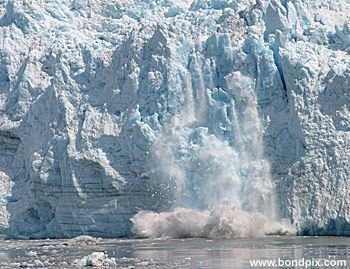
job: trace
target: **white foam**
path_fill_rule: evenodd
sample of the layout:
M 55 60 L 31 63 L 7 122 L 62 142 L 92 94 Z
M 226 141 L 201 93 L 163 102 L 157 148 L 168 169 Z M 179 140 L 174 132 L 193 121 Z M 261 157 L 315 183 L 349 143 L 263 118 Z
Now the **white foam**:
M 171 211 L 158 213 L 149 211 L 141 211 L 134 216 L 131 220 L 133 224 L 133 231 L 135 235 L 148 238 L 233 238 L 256 237 L 261 237 L 267 235 L 291 235 L 295 234 L 295 228 L 285 220 L 272 220 L 260 213 L 256 212 L 252 213 L 243 211 L 237 208 L 232 208 L 224 206 L 220 206 L 210 211 L 208 210 L 201 211 L 193 209 L 178 207 Z

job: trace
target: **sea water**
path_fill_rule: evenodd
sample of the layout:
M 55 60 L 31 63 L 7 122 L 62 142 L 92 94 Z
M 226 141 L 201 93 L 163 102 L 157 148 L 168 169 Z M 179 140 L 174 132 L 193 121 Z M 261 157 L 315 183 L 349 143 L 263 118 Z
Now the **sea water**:
M 271 236 L 273 237 L 234 239 L 155 239 L 101 239 L 83 244 L 73 240 L 0 240 L 0 268 L 8 268 L 31 267 L 40 261 L 45 264 L 45 268 L 81 268 L 81 266 L 73 266 L 74 262 L 94 252 L 103 252 L 115 261 L 115 265 L 111 265 L 104 268 L 189 268 L 193 269 L 200 268 L 257 268 L 250 264 L 255 261 L 276 261 L 280 260 L 287 261 L 322 261 L 326 260 L 335 262 L 344 260 L 350 265 L 350 238 L 340 237 L 281 237 Z M 289 266 L 276 268 L 307 268 Z M 308 268 L 322 268 L 318 266 L 309 266 Z M 336 266 L 333 268 L 348 268 L 346 267 Z

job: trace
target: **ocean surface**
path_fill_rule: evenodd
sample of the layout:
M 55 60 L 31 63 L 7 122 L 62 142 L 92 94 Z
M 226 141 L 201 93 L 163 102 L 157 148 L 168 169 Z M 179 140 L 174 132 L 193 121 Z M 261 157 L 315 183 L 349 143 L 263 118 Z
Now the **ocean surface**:
M 339 264 L 333 267 L 321 267 L 316 263 L 326 259 L 334 262 L 344 260 L 348 263 L 348 269 L 350 264 L 350 238 L 342 237 L 291 237 L 269 237 L 249 239 L 218 240 L 196 239 L 167 239 L 159 240 L 145 239 L 100 239 L 95 241 L 57 240 L 0 240 L 0 268 L 40 267 L 49 268 L 81 268 L 78 261 L 94 252 L 103 252 L 116 263 L 106 266 L 105 268 L 222 268 L 262 268 L 252 266 L 251 262 L 262 261 L 294 260 L 301 262 L 304 258 L 304 263 L 313 261 L 315 266 L 308 265 L 307 267 L 281 266 L 275 268 L 343 268 Z M 263 268 L 273 268 L 266 266 Z

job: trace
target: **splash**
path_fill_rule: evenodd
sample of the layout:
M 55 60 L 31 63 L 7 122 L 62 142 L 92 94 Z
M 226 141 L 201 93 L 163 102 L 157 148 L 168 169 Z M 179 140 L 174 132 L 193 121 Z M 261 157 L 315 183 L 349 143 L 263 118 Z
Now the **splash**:
M 188 208 L 176 208 L 172 211 L 159 213 L 147 211 L 142 211 L 136 214 L 131 220 L 134 224 L 133 231 L 137 236 L 149 238 L 208 238 L 212 239 L 223 238 L 227 239 L 232 238 L 259 237 L 267 235 L 291 235 L 295 234 L 295 229 L 285 220 L 278 221 L 269 219 L 263 214 L 258 212 L 252 213 L 246 212 L 239 209 L 222 206 L 214 209 L 210 211 L 206 210 L 202 211 Z

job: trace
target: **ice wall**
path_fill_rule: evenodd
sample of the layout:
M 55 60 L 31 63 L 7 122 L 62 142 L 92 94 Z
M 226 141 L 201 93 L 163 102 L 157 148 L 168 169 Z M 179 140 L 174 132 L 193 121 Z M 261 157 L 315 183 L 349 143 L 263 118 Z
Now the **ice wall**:
M 271 210 L 275 200 L 277 216 L 290 218 L 301 234 L 348 234 L 350 217 L 348 184 L 350 171 L 349 54 L 349 23 L 350 5 L 346 0 L 326 1 L 239 0 L 235 1 L 91 1 L 85 0 L 65 1 L 10 1 L 0 1 L 0 191 L 0 229 L 14 237 L 66 237 L 84 234 L 99 236 L 124 236 L 130 234 L 130 217 L 141 209 L 164 210 L 179 202 L 205 209 L 219 202 L 238 205 L 248 209 Z M 277 198 L 271 194 L 276 186 Z

